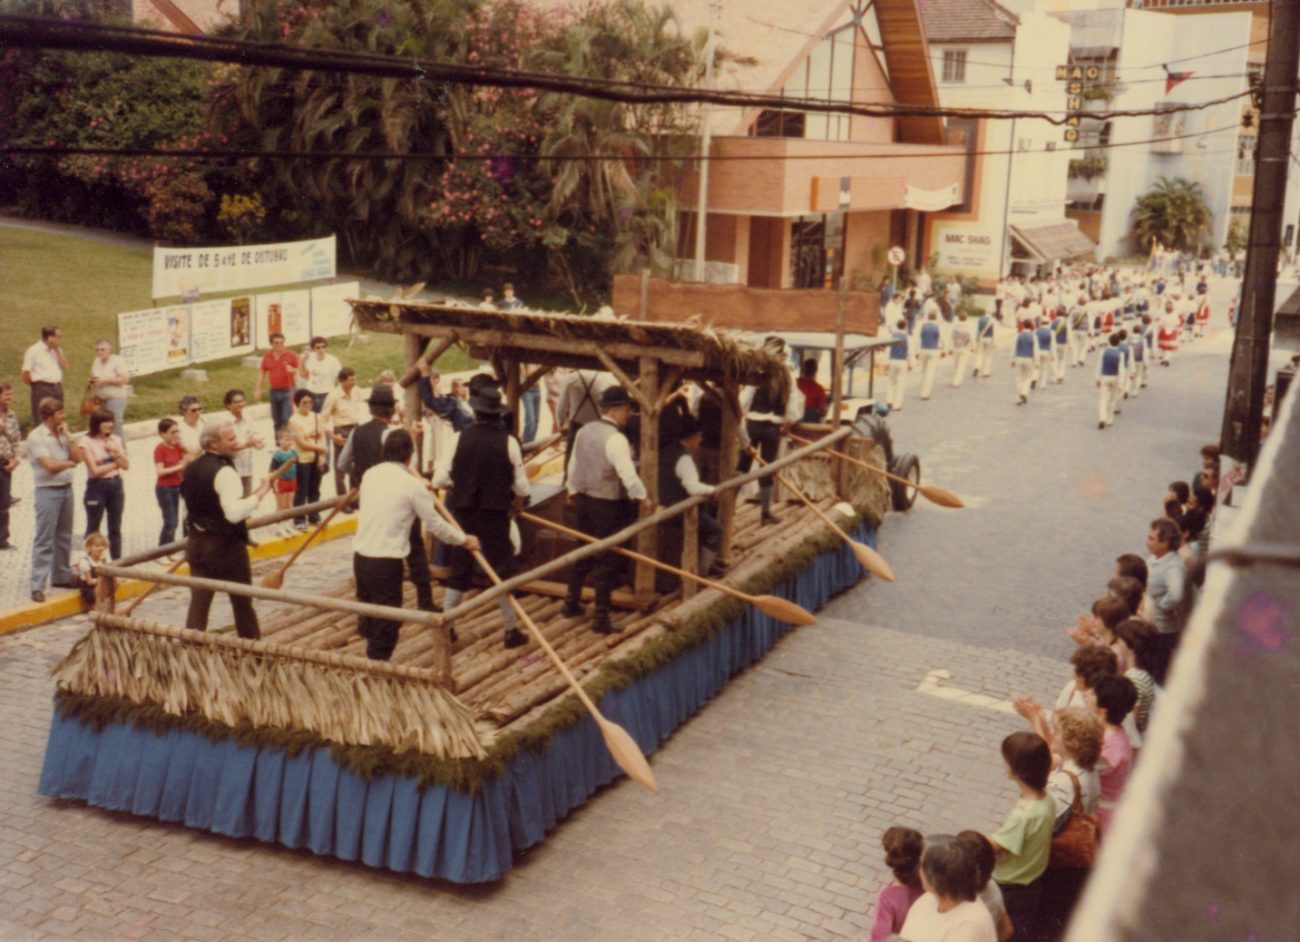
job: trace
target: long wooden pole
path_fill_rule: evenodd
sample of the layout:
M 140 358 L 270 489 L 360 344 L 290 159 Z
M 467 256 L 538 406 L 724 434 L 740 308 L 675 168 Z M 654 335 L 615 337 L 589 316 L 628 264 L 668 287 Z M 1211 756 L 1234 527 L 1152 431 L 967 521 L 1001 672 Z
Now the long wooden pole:
M 442 625 L 443 614 L 363 603 L 344 599 L 285 590 L 267 589 L 259 586 L 220 580 L 123 567 L 118 565 L 105 564 L 96 566 L 94 571 L 122 578 L 136 579 L 193 589 L 202 589 L 253 598 L 292 604 L 399 622 L 413 622 L 431 626 Z
M 303 552 L 328 525 L 341 510 L 357 496 L 359 489 L 354 487 L 336 502 L 334 506 L 326 516 L 298 546 L 290 556 L 287 561 L 264 576 L 261 584 L 266 588 L 278 589 L 282 587 L 285 574 Z
M 636 521 L 620 531 L 595 543 L 580 547 L 539 566 L 532 568 L 482 592 L 443 613 L 443 617 L 451 620 L 460 619 L 531 581 L 560 570 L 579 560 L 623 544 L 646 528 L 659 525 L 710 499 L 710 495 L 696 495 L 653 513 Z M 832 432 L 812 445 L 793 450 L 767 465 L 756 466 L 749 471 L 719 483 L 715 488 L 719 491 L 729 491 L 766 476 L 806 458 L 848 437 L 853 433 L 851 428 L 843 427 Z

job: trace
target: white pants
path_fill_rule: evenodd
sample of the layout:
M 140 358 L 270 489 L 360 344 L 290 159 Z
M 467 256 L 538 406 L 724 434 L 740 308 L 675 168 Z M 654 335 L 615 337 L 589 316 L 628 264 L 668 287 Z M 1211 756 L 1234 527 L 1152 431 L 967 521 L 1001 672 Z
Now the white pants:
M 942 352 L 938 350 L 921 350 L 920 355 L 922 362 L 922 382 L 920 394 L 922 399 L 928 399 L 932 391 L 938 361 Z
M 887 403 L 891 409 L 900 409 L 903 404 L 905 382 L 908 363 L 904 360 L 890 360 L 888 367 Z
M 1084 365 L 1088 346 L 1088 339 L 1085 333 L 1081 332 L 1076 332 L 1072 335 L 1071 342 L 1072 359 L 1075 366 L 1080 366 Z
M 971 357 L 971 349 L 967 347 L 953 353 L 955 362 L 953 376 L 951 384 L 954 387 L 960 387 L 970 363 Z
M 1052 355 L 1050 351 L 1045 351 L 1039 350 L 1036 357 L 1035 364 L 1035 380 L 1045 387 L 1052 377 Z
M 1017 394 L 1019 398 L 1028 398 L 1035 371 L 1035 360 L 1030 358 L 1015 359 Z
M 991 375 L 991 371 L 993 363 L 996 344 L 994 338 L 986 338 L 979 341 L 979 351 L 976 365 L 983 378 L 987 378 Z
M 1139 390 L 1139 367 L 1135 364 L 1126 379 L 1126 392 L 1131 397 L 1137 397 Z
M 1118 377 L 1102 376 L 1099 381 L 1099 423 L 1109 426 L 1113 424 L 1118 387 Z
M 1052 356 L 1052 369 L 1053 380 L 1057 383 L 1062 383 L 1064 379 L 1068 350 L 1066 346 L 1057 346 L 1054 350 Z
M 1147 351 L 1139 366 L 1138 378 L 1140 387 L 1147 386 L 1149 379 L 1149 367 L 1153 352 Z

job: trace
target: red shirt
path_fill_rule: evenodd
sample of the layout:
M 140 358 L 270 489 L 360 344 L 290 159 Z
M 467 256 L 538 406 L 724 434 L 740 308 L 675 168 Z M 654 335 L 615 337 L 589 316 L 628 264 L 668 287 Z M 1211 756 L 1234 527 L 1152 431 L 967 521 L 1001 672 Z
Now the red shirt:
M 154 455 L 155 466 L 159 464 L 167 468 L 174 467 L 180 464 L 184 454 L 183 448 L 179 445 L 169 445 L 163 442 L 155 446 Z M 181 472 L 177 471 L 170 474 L 159 475 L 156 480 L 158 486 L 180 486 L 182 482 Z
M 806 408 L 814 409 L 820 412 L 825 412 L 827 397 L 826 391 L 815 379 L 800 377 L 797 381 L 797 386 L 804 395 Z
M 271 351 L 264 355 L 261 365 L 261 370 L 269 373 L 270 389 L 291 389 L 293 385 L 293 379 L 299 365 L 297 355 L 286 349 L 278 359 Z

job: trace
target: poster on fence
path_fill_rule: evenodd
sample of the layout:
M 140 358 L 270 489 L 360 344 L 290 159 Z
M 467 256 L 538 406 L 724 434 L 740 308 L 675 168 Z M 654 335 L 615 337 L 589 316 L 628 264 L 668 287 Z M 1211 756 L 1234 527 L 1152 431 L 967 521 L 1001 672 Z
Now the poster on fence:
M 191 361 L 196 363 L 249 353 L 253 348 L 252 337 L 251 296 L 222 299 L 199 302 L 192 305 L 190 315 Z
M 352 322 L 352 310 L 346 299 L 361 298 L 360 282 L 349 282 L 340 284 L 322 286 L 311 289 L 312 333 L 317 336 L 334 337 L 350 334 Z
M 256 245 L 192 248 L 154 248 L 152 294 L 155 299 L 177 297 L 191 291 L 207 292 L 236 291 L 333 278 L 336 274 L 336 238 L 330 237 L 294 242 Z
M 256 295 L 256 343 L 259 348 L 269 349 L 271 333 L 283 333 L 286 345 L 290 347 L 307 344 L 311 336 L 311 292 L 307 290 L 297 290 Z
M 160 308 L 118 313 L 118 351 L 125 361 L 132 375 L 141 375 L 168 369 L 169 337 L 167 329 L 167 310 Z
M 189 351 L 190 347 L 190 310 L 188 305 L 178 305 L 164 309 L 164 314 L 166 327 L 167 349 L 166 355 L 167 363 L 166 368 L 176 368 L 186 366 L 190 361 Z

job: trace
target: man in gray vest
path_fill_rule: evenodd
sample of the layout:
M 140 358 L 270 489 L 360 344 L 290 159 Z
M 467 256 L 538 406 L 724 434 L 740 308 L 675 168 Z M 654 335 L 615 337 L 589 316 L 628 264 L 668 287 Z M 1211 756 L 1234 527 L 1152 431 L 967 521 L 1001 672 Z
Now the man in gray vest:
M 636 517 L 638 500 L 647 512 L 652 506 L 632 459 L 630 445 L 622 430 L 631 418 L 633 401 L 626 389 L 616 385 L 605 390 L 600 397 L 601 418 L 583 426 L 575 439 L 567 480 L 568 495 L 577 502 L 578 528 L 596 538 L 608 537 L 629 525 Z M 595 607 L 594 631 L 605 635 L 616 631 L 610 620 L 611 597 L 622 559 L 616 552 L 608 551 L 579 560 L 572 568 L 562 615 L 575 618 L 585 611 L 579 600 L 587 574 L 594 573 Z

